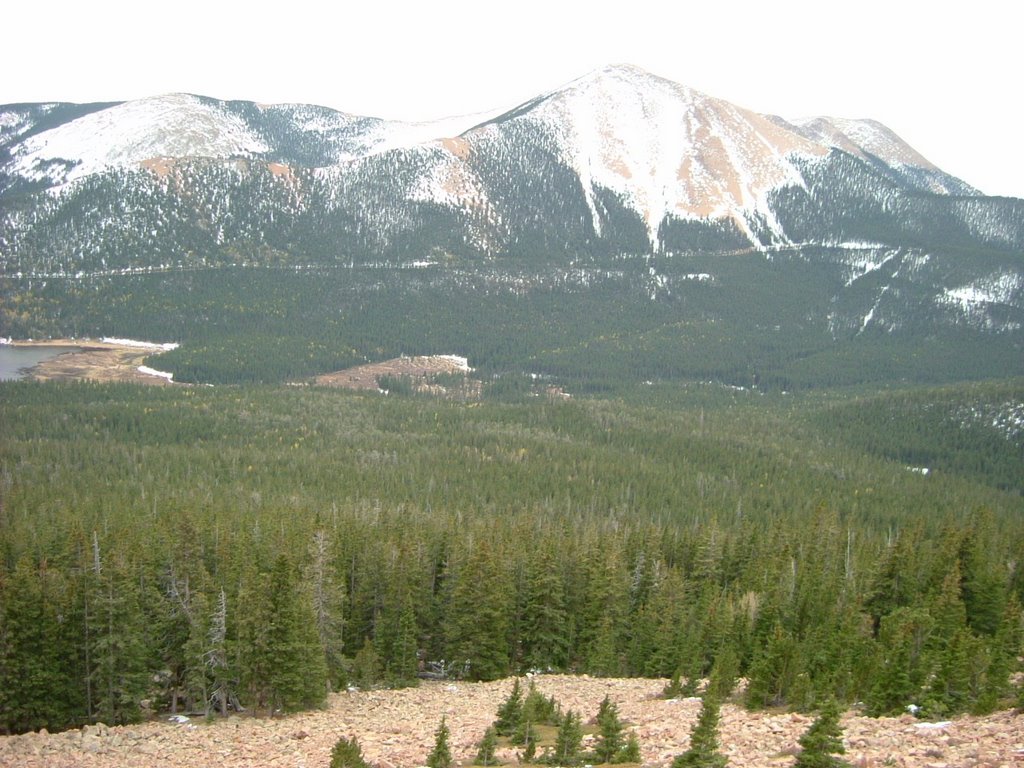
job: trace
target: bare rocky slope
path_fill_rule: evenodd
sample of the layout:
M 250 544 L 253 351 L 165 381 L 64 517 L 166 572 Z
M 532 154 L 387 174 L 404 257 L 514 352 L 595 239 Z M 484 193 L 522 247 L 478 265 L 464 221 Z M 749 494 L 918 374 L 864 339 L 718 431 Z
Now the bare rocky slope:
M 209 723 L 156 721 L 128 727 L 91 726 L 60 734 L 39 733 L 0 738 L 0 766 L 24 768 L 202 767 L 211 766 L 317 768 L 328 766 L 331 748 L 339 736 L 357 736 L 366 760 L 379 768 L 422 766 L 433 744 L 434 732 L 443 714 L 451 730 L 453 756 L 458 764 L 470 765 L 481 736 L 511 688 L 511 680 L 481 684 L 426 683 L 417 689 L 333 694 L 325 710 L 272 719 L 237 716 Z M 911 717 L 871 719 L 848 712 L 842 719 L 848 760 L 855 766 L 902 766 L 920 768 L 1024 765 L 1024 716 L 1006 710 L 987 717 L 964 717 L 949 723 L 924 723 Z M 665 700 L 658 697 L 666 681 L 558 676 L 536 677 L 539 690 L 556 698 L 563 708 L 580 712 L 585 721 L 593 718 L 605 694 L 617 703 L 622 717 L 639 737 L 644 765 L 665 766 L 686 747 L 700 708 L 699 699 Z M 723 707 L 719 733 L 723 751 L 732 766 L 787 766 L 793 764 L 798 739 L 814 718 L 793 713 L 750 713 L 729 703 Z M 497 757 L 515 765 L 517 752 L 505 748 Z

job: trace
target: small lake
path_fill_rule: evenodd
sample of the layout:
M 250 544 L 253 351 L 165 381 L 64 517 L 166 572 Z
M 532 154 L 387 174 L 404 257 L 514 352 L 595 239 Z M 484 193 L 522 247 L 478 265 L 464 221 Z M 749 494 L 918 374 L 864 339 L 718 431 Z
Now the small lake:
M 52 359 L 66 352 L 78 351 L 82 348 L 75 346 L 20 346 L 0 345 L 0 381 L 10 381 L 24 378 L 26 368 L 30 368 L 44 361 Z

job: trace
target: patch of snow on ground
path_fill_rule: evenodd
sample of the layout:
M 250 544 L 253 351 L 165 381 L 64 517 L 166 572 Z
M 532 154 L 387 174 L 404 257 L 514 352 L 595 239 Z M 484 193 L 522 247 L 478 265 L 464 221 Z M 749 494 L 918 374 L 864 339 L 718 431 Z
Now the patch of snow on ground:
M 169 381 L 173 381 L 173 373 L 160 371 L 146 366 L 138 366 L 138 372 L 147 375 L 163 378 Z
M 882 249 L 886 247 L 883 243 L 864 241 L 845 241 L 823 240 L 821 244 L 825 247 L 854 250 L 875 249 Z
M 866 254 L 862 254 L 850 259 L 847 264 L 850 269 L 850 275 L 845 282 L 844 287 L 848 287 L 863 276 L 880 269 L 897 255 L 896 251 L 881 252 L 877 251 L 872 251 Z
M 467 372 L 473 371 L 472 369 L 468 364 L 468 359 L 465 357 L 454 355 L 439 355 L 438 358 L 452 362 L 458 369 Z
M 168 351 L 176 349 L 180 346 L 178 343 L 156 343 L 119 338 L 104 337 L 100 339 L 104 343 L 120 346 Z
M 1009 400 L 999 404 L 989 403 L 971 406 L 963 406 L 955 412 L 954 417 L 961 427 L 968 427 L 976 425 L 984 425 L 995 430 L 1008 441 L 1015 442 L 1024 437 L 1024 400 L 1017 401 Z
M 883 298 L 889 289 L 889 286 L 884 286 L 867 314 L 864 316 L 860 330 L 858 331 L 858 335 L 864 331 L 872 320 Z
M 1024 278 L 1015 273 L 1002 273 L 988 276 L 954 289 L 947 289 L 944 294 L 945 302 L 958 304 L 966 311 L 970 311 L 972 306 L 984 303 L 1014 305 L 1024 288 Z

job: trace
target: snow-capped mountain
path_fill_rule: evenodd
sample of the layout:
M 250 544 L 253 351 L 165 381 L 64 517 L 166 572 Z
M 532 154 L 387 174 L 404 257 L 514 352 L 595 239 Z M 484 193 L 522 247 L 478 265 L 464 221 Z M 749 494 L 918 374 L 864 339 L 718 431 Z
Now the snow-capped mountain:
M 668 216 L 698 220 L 730 219 L 749 235 L 746 219 L 749 214 L 773 217 L 766 195 L 779 187 L 803 183 L 794 158 L 815 159 L 827 154 L 828 148 L 763 116 L 626 65 L 597 71 L 531 103 L 515 119 L 544 128 L 555 137 L 560 157 L 579 177 L 596 230 L 600 231 L 602 216 L 594 193 L 600 188 L 613 192 L 642 217 L 652 243 L 657 247 L 659 227 Z
M 844 275 L 835 293 L 833 328 L 898 322 L 899 311 L 885 309 L 910 289 L 896 290 L 895 279 L 931 280 L 929 305 L 948 315 L 977 314 L 978 296 L 998 296 L 999 305 L 1024 310 L 1018 256 L 1024 249 L 1024 201 L 986 196 L 936 167 L 884 126 L 874 121 L 822 117 L 796 120 L 757 113 L 629 66 L 608 66 L 506 111 L 421 124 L 378 120 L 311 105 L 268 105 L 175 94 L 116 104 L 31 104 L 0 107 L 0 273 L 80 275 L 225 264 L 435 263 L 439 256 L 571 263 L 626 254 L 765 253 L 827 248 Z M 884 271 L 858 275 L 858 263 L 901 263 L 882 294 L 856 292 Z M 962 253 L 999 253 L 999 264 L 975 273 L 944 261 Z M 973 289 L 992 284 L 1010 287 L 996 292 Z
M 862 161 L 864 170 L 881 171 L 906 191 L 925 191 L 943 195 L 978 195 L 969 185 L 940 171 L 883 125 L 872 121 L 819 118 L 790 121 L 753 112 L 629 66 L 612 66 L 592 73 L 503 114 L 475 115 L 430 123 L 402 123 L 355 116 L 311 105 L 260 105 L 173 94 L 95 108 L 58 124 L 46 125 L 55 105 L 0 109 L 0 188 L 55 188 L 91 177 L 148 169 L 157 176 L 178 163 L 248 161 L 289 168 L 288 179 L 304 169 L 327 169 L 309 178 L 334 183 L 333 199 L 370 167 L 364 160 L 391 152 L 402 156 L 384 161 L 382 165 L 406 164 L 399 205 L 410 202 L 489 211 L 489 222 L 503 221 L 509 230 L 476 239 L 497 246 L 516 226 L 507 192 L 495 177 L 499 163 L 511 172 L 524 155 L 541 152 L 551 174 L 569 171 L 588 215 L 581 235 L 600 239 L 615 211 L 608 211 L 608 200 L 638 217 L 647 233 L 648 248 L 663 248 L 662 229 L 675 221 L 715 225 L 734 232 L 754 246 L 803 241 L 792 236 L 773 196 L 784 190 L 808 190 L 808 172 L 842 155 Z M 312 204 L 316 196 L 303 195 Z

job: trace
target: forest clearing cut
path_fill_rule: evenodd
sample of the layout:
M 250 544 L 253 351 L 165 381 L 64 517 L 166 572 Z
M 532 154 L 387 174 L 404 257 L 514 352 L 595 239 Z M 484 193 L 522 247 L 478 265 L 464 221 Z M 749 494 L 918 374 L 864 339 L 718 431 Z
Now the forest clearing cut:
M 466 359 L 455 355 L 422 355 L 418 356 L 406 356 L 357 366 L 315 377 L 313 382 L 318 385 L 339 387 L 356 390 L 386 390 L 381 381 L 406 382 L 412 391 L 447 397 L 470 399 L 480 398 L 481 382 L 468 376 L 471 370 Z
M 205 722 L 200 718 L 179 722 L 167 719 L 123 727 L 90 726 L 59 734 L 36 733 L 0 738 L 0 766 L 26 768 L 150 768 L 172 765 L 182 768 L 251 767 L 328 768 L 332 747 L 339 737 L 357 737 L 365 759 L 376 768 L 403 768 L 424 765 L 443 714 L 450 729 L 452 754 L 456 764 L 471 765 L 479 742 L 512 687 L 511 679 L 486 684 L 426 682 L 415 689 L 333 693 L 325 710 L 273 718 L 234 716 Z M 951 768 L 955 766 L 1024 766 L 1024 731 L 1021 714 L 1005 711 L 982 717 L 962 717 L 946 723 L 925 723 L 910 716 L 872 719 L 848 712 L 842 719 L 847 761 L 858 767 Z M 616 703 L 628 730 L 638 735 L 644 766 L 667 766 L 686 749 L 701 706 L 696 698 L 664 700 L 660 695 L 666 681 L 546 675 L 534 678 L 540 692 L 556 698 L 563 711 L 573 710 L 591 723 L 604 696 Z M 723 705 L 718 733 L 721 753 L 738 768 L 791 766 L 798 751 L 797 741 L 814 720 L 813 715 L 772 712 L 749 712 L 731 704 Z M 519 748 L 500 746 L 495 756 L 504 765 L 517 765 Z

